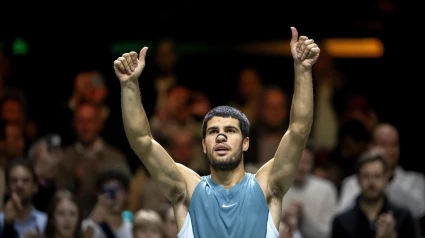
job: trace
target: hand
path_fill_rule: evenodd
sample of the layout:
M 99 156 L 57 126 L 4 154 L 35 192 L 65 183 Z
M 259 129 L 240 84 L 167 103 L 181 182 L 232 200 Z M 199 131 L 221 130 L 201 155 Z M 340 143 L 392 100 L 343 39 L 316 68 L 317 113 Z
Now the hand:
M 296 64 L 300 65 L 306 68 L 311 68 L 318 58 L 320 53 L 320 48 L 315 44 L 313 39 L 309 39 L 305 36 L 302 36 L 298 38 L 298 32 L 295 27 L 291 27 L 292 34 L 292 38 L 290 44 L 291 49 L 291 53 Z
M 395 224 L 395 220 L 393 216 L 391 210 L 390 212 L 382 214 L 379 216 L 376 222 L 376 228 L 377 226 L 376 234 L 376 238 L 392 238 L 396 237 Z
M 298 226 L 301 219 L 301 211 L 302 211 L 301 207 L 302 207 L 301 203 L 297 201 L 293 201 L 285 210 L 283 213 L 282 217 L 282 221 L 288 226 L 289 226 L 294 230 L 298 229 Z
M 22 211 L 23 207 L 22 208 L 21 200 L 17 194 L 16 193 L 12 193 L 11 197 L 7 202 L 4 208 L 4 219 L 6 223 L 9 223 L 14 221 L 19 215 Z
M 148 49 L 148 47 L 143 47 L 138 57 L 137 53 L 133 51 L 129 53 L 124 53 L 121 58 L 120 56 L 117 60 L 114 61 L 114 70 L 116 75 L 120 81 L 120 82 L 124 83 L 132 80 L 136 81 L 141 74 L 145 66 L 145 61 L 146 53 Z
M 109 215 L 110 211 L 111 208 L 114 202 L 109 198 L 107 194 L 101 194 L 103 195 L 99 195 L 98 198 L 97 202 L 92 211 L 90 215 L 90 217 L 95 223 L 99 223 L 105 220 L 105 218 Z
M 38 227 L 37 226 L 35 231 L 29 231 L 24 233 L 24 238 L 39 238 L 43 237 L 41 235 L 41 233 Z

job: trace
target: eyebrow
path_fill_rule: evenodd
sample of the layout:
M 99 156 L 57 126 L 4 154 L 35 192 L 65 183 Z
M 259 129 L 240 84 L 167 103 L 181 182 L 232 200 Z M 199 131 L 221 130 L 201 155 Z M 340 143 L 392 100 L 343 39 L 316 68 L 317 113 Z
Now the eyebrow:
M 224 126 L 225 129 L 233 129 L 237 131 L 238 131 L 240 130 L 236 127 L 231 125 Z M 209 131 L 214 130 L 218 130 L 218 126 L 213 126 L 211 127 L 210 127 L 206 130 Z

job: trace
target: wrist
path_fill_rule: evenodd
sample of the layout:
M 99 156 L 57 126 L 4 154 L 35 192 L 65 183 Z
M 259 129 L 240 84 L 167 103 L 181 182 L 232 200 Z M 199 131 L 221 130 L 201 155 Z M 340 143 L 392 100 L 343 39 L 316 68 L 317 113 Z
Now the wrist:
M 294 64 L 294 68 L 296 72 L 305 73 L 311 73 L 312 69 L 312 67 L 311 66 L 305 67 L 307 66 L 304 66 L 300 63 L 295 62 Z
M 122 88 L 129 87 L 131 87 L 135 85 L 138 85 L 138 80 L 137 78 L 135 79 L 129 79 L 124 81 L 120 81 L 120 84 Z

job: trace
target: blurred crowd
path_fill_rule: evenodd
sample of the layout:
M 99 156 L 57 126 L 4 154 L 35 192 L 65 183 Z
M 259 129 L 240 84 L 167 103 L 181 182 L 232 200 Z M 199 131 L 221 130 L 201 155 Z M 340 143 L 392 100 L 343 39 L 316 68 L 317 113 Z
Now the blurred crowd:
M 57 120 L 62 120 L 64 128 L 56 133 L 40 135 L 37 122 L 28 117 L 25 93 L 18 88 L 9 87 L 7 82 L 12 70 L 7 57 L 0 53 L 0 237 L 51 238 L 61 237 L 128 238 L 156 237 L 161 238 L 176 237 L 178 232 L 172 208 L 140 162 L 135 166 L 129 162 L 129 155 L 114 143 L 114 135 L 106 137 L 103 132 L 108 129 L 105 125 L 112 116 L 121 114 L 106 101 L 111 90 L 105 82 L 105 77 L 100 71 L 83 71 L 76 75 L 72 93 Z M 425 228 L 422 224 L 425 213 L 425 179 L 423 174 L 403 169 L 399 162 L 400 148 L 399 133 L 396 127 L 381 120 L 364 95 L 350 93 L 344 74 L 335 65 L 333 59 L 323 52 L 314 67 L 315 117 L 310 140 L 303 154 L 293 185 L 284 198 L 281 224 L 279 228 L 281 237 L 325 238 L 330 237 L 373 237 L 369 234 L 389 234 L 390 230 L 396 230 L 399 238 L 418 237 Z M 202 151 L 201 144 L 202 137 L 201 130 L 203 116 L 214 106 L 206 94 L 184 82 L 178 68 L 180 60 L 173 41 L 164 39 L 156 45 L 151 62 L 152 70 L 142 74 L 141 90 L 143 103 L 149 117 L 153 137 L 162 144 L 175 161 L 189 167 L 201 175 L 209 175 L 209 163 Z M 235 80 L 238 85 L 226 104 L 241 110 L 251 122 L 249 150 L 243 155 L 247 172 L 254 173 L 265 163 L 272 158 L 288 125 L 291 96 L 290 90 L 279 85 L 268 85 L 259 71 L 251 66 L 242 69 Z M 68 127 L 70 118 L 73 123 Z

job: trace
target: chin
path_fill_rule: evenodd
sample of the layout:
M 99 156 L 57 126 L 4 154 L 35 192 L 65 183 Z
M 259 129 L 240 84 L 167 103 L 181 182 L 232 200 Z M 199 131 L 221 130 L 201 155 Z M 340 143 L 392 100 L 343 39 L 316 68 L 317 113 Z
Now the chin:
M 215 170 L 222 171 L 231 171 L 237 168 L 242 162 L 242 156 L 235 156 L 219 157 L 215 157 L 211 155 L 209 155 L 208 158 L 210 162 L 210 164 Z

